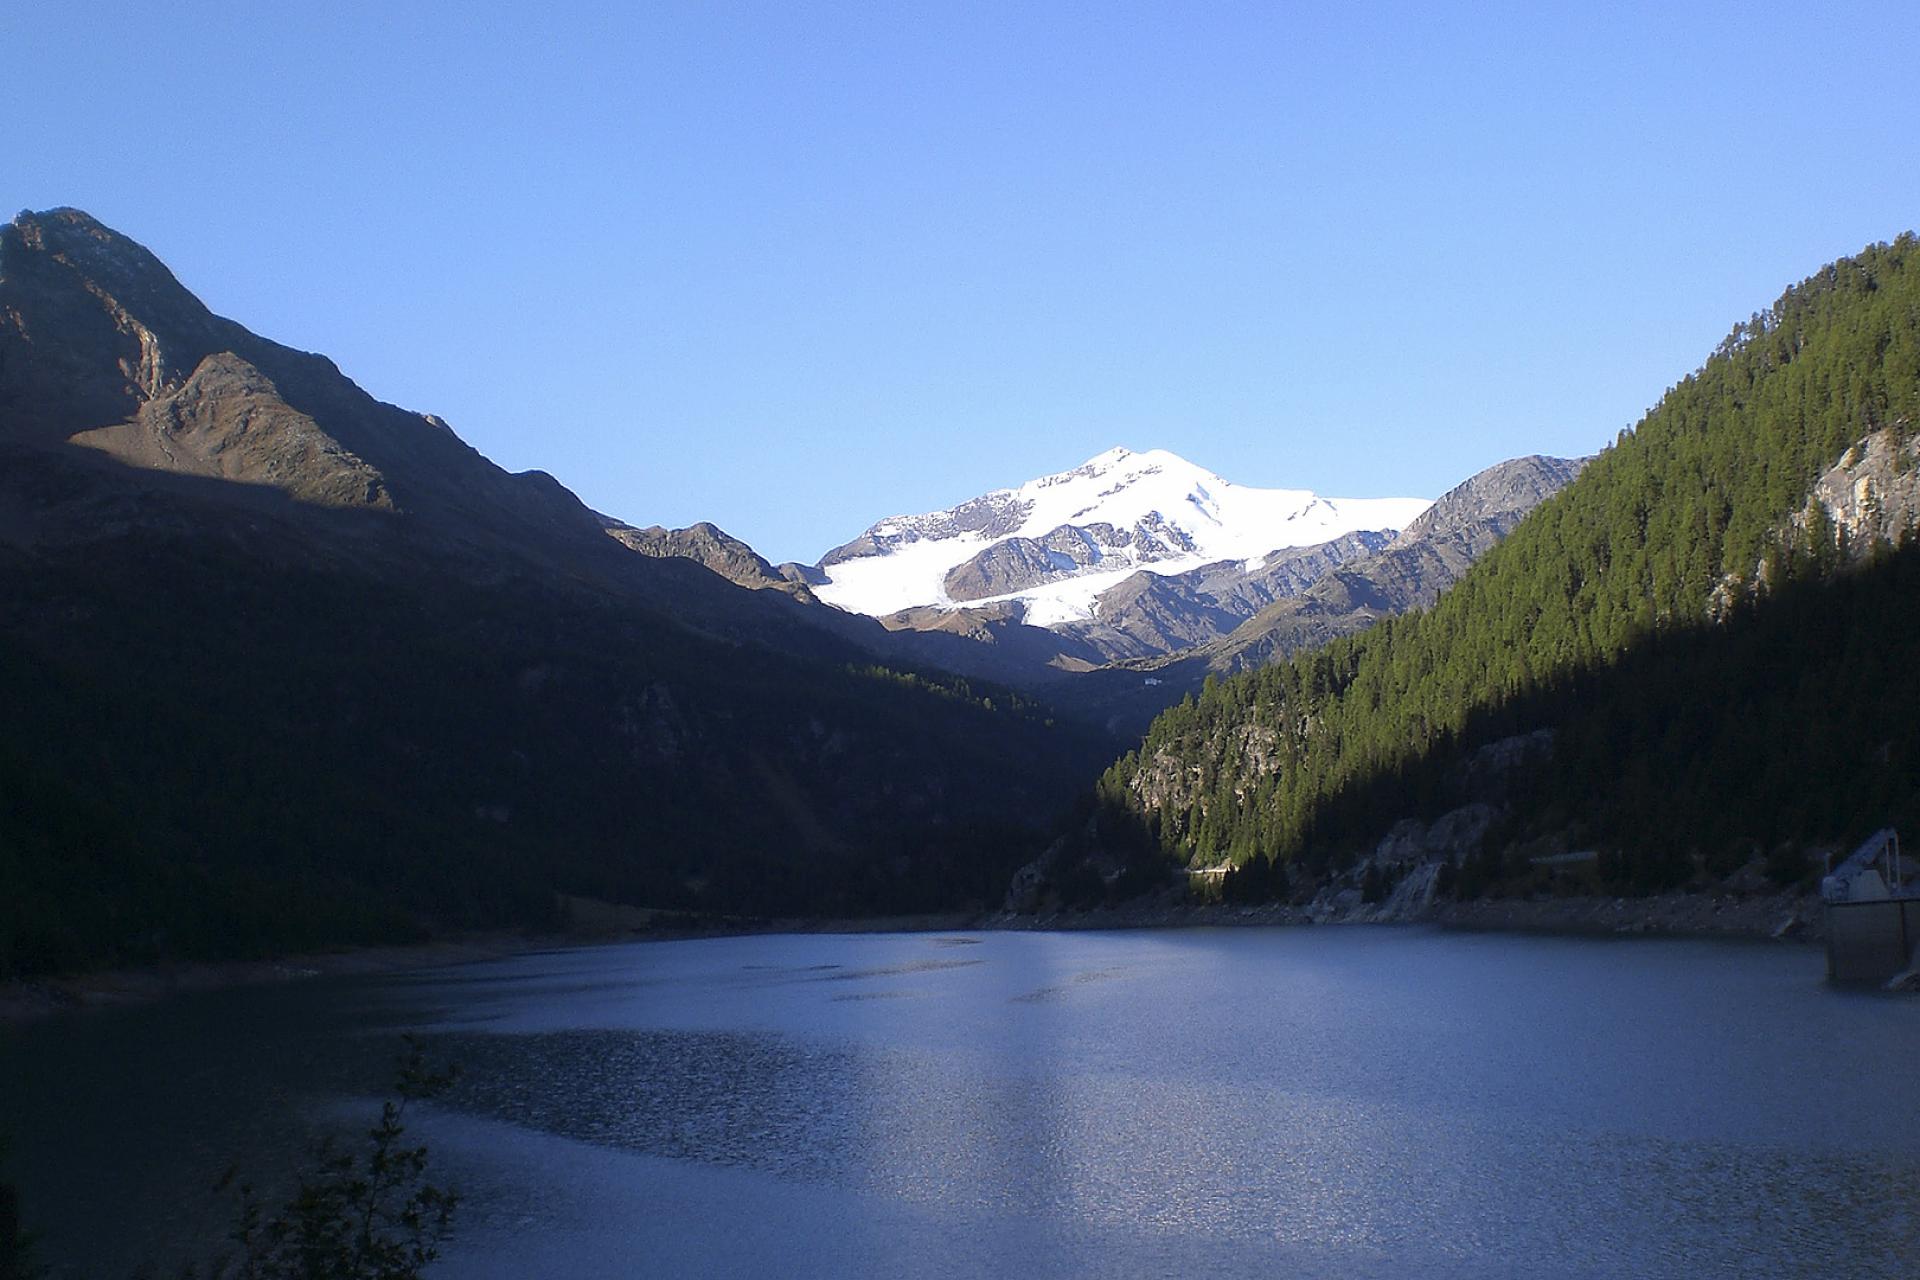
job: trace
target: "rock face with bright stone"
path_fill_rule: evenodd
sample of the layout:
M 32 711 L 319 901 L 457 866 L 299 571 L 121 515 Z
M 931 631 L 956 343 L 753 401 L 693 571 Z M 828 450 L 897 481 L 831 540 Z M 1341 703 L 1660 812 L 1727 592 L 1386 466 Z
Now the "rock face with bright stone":
M 1869 551 L 1876 542 L 1896 543 L 1920 527 L 1920 436 L 1901 437 L 1887 428 L 1856 442 L 1815 484 L 1812 497 L 1825 508 L 1837 531 L 1845 534 L 1849 548 L 1857 554 Z

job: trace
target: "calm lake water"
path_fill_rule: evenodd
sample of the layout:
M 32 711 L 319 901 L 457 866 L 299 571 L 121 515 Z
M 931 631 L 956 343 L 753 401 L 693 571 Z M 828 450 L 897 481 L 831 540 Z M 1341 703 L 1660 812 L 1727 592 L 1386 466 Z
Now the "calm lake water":
M 466 1194 L 457 1237 L 437 1273 L 448 1277 L 809 1276 L 1886 1276 L 1920 1276 L 1920 1002 L 1830 990 L 1814 949 L 1655 941 L 1603 942 L 1373 927 L 1107 933 L 746 937 L 557 952 L 412 975 L 208 994 L 149 1008 L 67 1016 L 14 1032 L 0 1053 L 0 1122 L 16 1132 L 13 1164 L 51 1260 L 105 1276 L 169 1255 L 183 1231 L 218 1231 L 226 1207 L 208 1188 L 236 1155 L 265 1171 L 313 1131 L 354 1126 L 381 1089 L 400 1029 L 422 1030 L 433 1055 L 463 1064 L 461 1089 L 416 1116 L 438 1171 Z

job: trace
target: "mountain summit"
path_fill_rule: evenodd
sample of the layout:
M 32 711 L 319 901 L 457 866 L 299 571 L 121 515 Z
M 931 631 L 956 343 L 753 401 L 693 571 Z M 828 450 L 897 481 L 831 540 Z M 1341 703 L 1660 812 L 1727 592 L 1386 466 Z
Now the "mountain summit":
M 211 312 L 149 250 L 77 209 L 22 212 L 0 233 L 0 446 L 83 447 L 148 477 L 171 475 L 225 482 L 224 500 L 235 503 L 279 490 L 309 513 L 322 510 L 395 512 L 471 544 L 536 531 L 545 539 L 605 542 L 605 525 L 544 473 L 507 474 L 460 440 L 442 420 L 380 402 L 349 380 L 328 358 L 279 345 Z
M 1225 561 L 1243 561 L 1250 570 L 1275 551 L 1327 542 L 1351 533 L 1403 529 L 1431 505 L 1421 498 L 1326 498 L 1301 489 L 1264 489 L 1234 484 L 1168 451 L 1113 448 L 1072 469 L 983 495 L 944 511 L 887 518 L 822 558 L 814 584 L 818 598 L 856 612 L 883 615 L 911 608 L 1010 602 L 1020 607 L 1028 623 L 1049 626 L 1095 616 L 1097 596 L 1139 570 L 1170 575 Z

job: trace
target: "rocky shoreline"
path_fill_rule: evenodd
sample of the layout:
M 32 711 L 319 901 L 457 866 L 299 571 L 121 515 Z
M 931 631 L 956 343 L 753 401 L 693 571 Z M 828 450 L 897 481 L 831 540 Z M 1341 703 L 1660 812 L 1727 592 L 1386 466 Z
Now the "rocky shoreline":
M 1670 894 L 1638 899 L 1580 898 L 1533 900 L 1484 899 L 1446 904 L 1433 913 L 1434 922 L 1453 928 L 1586 934 L 1646 934 L 1698 938 L 1740 938 L 1775 941 L 1817 942 L 1824 939 L 1824 919 L 1818 895 L 1787 893 L 1756 897 L 1698 894 Z
M 1589 897 L 1491 898 L 1460 902 L 1437 902 L 1409 912 L 1391 902 L 1329 911 L 1321 904 L 1300 905 L 1273 903 L 1250 905 L 1145 901 L 1109 907 L 1021 914 L 1001 912 L 980 920 L 975 927 L 1045 931 L 1049 930 L 1391 924 L 1429 924 L 1452 929 L 1592 936 L 1651 936 L 1813 942 L 1823 937 L 1819 898 L 1809 894 L 1786 893 L 1751 897 L 1679 893 L 1639 898 Z

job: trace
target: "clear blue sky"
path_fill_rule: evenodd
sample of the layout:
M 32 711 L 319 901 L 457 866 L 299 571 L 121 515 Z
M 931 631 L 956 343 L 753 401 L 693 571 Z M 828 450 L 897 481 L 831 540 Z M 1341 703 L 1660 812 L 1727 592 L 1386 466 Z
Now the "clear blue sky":
M 1070 465 L 1114 444 L 1173 449 L 1235 481 L 1358 496 L 1436 493 L 1478 468 L 1520 452 L 1591 452 L 1633 422 L 1739 320 L 1826 261 L 1920 224 L 1920 6 L 1792 4 L 1542 6 L 1196 4 L 419 6 L 118 4 L 0 6 L 0 213 L 71 203 L 154 248 L 208 304 L 270 337 L 327 353 L 374 395 L 441 416 L 503 466 L 549 469 L 595 507 L 639 523 L 714 520 L 777 559 L 811 559 L 885 514 L 923 510 Z

